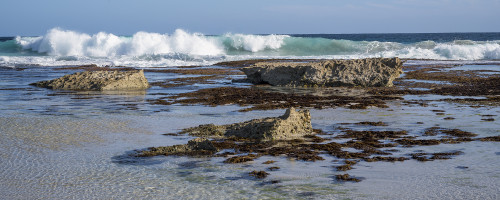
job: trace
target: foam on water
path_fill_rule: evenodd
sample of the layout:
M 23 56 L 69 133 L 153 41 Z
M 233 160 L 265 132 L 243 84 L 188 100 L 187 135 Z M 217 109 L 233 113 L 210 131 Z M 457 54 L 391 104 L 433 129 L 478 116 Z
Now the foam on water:
M 233 34 L 225 34 L 222 38 L 224 42 L 226 49 L 231 50 L 240 50 L 253 52 L 257 52 L 270 49 L 273 50 L 279 49 L 285 43 L 285 39 L 291 37 L 287 35 L 269 35 L 265 36 L 259 35 L 255 35 Z
M 55 28 L 48 31 L 44 36 L 36 37 L 16 37 L 12 40 L 7 40 L 0 42 L 0 65 L 4 66 L 37 64 L 44 65 L 74 65 L 94 63 L 102 65 L 127 65 L 137 67 L 173 66 L 180 65 L 205 65 L 225 61 L 245 59 L 268 58 L 307 58 L 346 59 L 376 57 L 397 57 L 415 59 L 453 60 L 469 62 L 500 59 L 500 40 L 468 40 L 436 41 L 430 40 L 407 42 L 397 40 L 391 41 L 372 41 L 326 38 L 317 36 L 267 35 L 229 34 L 214 36 L 209 36 L 198 33 L 192 33 L 179 29 L 170 34 L 139 32 L 127 37 L 115 35 L 111 33 L 100 32 L 93 35 Z
M 91 35 L 56 28 L 50 30 L 45 36 L 33 38 L 16 37 L 16 41 L 24 49 L 28 49 L 40 53 L 44 53 L 55 56 L 77 56 L 100 57 L 113 57 L 126 55 L 135 56 L 154 54 L 159 54 L 180 53 L 194 55 L 218 55 L 224 52 L 220 49 L 215 40 L 209 38 L 197 33 L 191 34 L 179 29 L 175 31 L 172 35 L 153 33 L 139 32 L 130 37 L 121 37 L 108 33 L 101 32 Z

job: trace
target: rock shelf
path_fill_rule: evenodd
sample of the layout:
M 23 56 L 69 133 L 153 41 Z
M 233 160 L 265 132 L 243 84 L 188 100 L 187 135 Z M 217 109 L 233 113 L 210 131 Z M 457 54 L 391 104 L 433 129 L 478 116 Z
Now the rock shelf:
M 403 62 L 398 58 L 369 58 L 367 59 L 339 60 L 324 60 L 312 62 L 260 62 L 248 67 L 241 68 L 251 82 L 257 84 L 266 83 L 275 86 L 351 86 L 374 87 L 384 87 L 393 86 L 393 80 L 397 78 L 403 73 L 402 68 Z
M 89 71 L 79 72 L 61 77 L 53 80 L 37 82 L 30 84 L 39 87 L 57 90 L 101 91 L 130 90 L 143 90 L 149 88 L 148 82 L 144 75 L 143 70 L 125 71 L 118 71 Z

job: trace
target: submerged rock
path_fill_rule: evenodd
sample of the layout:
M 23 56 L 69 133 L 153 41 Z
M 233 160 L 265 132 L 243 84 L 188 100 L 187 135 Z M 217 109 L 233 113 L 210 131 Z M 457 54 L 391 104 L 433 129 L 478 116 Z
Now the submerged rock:
M 256 119 L 244 122 L 226 125 L 219 125 L 208 124 L 186 129 L 183 130 L 183 133 L 188 133 L 195 136 L 214 137 L 228 137 L 235 136 L 233 137 L 264 140 L 287 140 L 302 137 L 306 135 L 310 135 L 313 131 L 311 123 L 311 117 L 308 110 L 296 111 L 293 107 L 286 110 L 285 114 L 279 117 L 275 117 L 260 119 Z
M 266 177 L 270 174 L 264 171 L 257 171 L 255 170 L 249 173 L 250 176 L 253 176 L 260 179 L 266 178 Z
M 369 58 L 365 59 L 341 60 L 328 60 L 313 62 L 302 63 L 286 62 L 260 62 L 248 67 L 245 67 L 241 69 L 252 83 L 257 84 L 265 83 L 277 86 L 343 86 L 384 87 L 393 85 L 392 81 L 402 73 L 402 66 L 403 62 L 398 58 Z
M 149 86 L 147 79 L 145 78 L 143 70 L 136 70 L 134 71 L 90 71 L 80 72 L 68 75 L 55 79 L 47 81 L 43 81 L 30 84 L 39 87 L 61 90 L 84 90 L 101 91 L 124 90 L 143 90 L 148 88 Z
M 345 181 L 360 182 L 361 180 L 357 178 L 353 177 L 348 174 L 340 174 L 335 176 L 336 178 L 336 180 L 341 181 Z

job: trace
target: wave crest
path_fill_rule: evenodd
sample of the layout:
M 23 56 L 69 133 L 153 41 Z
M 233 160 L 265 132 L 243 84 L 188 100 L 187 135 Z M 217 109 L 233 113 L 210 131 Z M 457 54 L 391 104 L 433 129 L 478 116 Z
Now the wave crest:
M 179 29 L 171 34 L 166 34 L 143 32 L 138 32 L 131 36 L 126 37 L 103 32 L 91 35 L 58 28 L 53 28 L 42 37 L 17 37 L 13 40 L 0 41 L 0 64 L 6 65 L 28 63 L 47 63 L 57 65 L 88 63 L 100 63 L 120 65 L 145 66 L 202 65 L 231 60 L 265 58 L 313 58 L 328 59 L 335 58 L 346 59 L 376 57 L 396 57 L 414 59 L 458 60 L 485 60 L 500 59 L 500 40 L 488 41 L 458 40 L 444 42 L 430 40 L 410 43 L 398 42 L 366 41 L 358 41 L 317 37 L 297 37 L 286 35 L 267 35 L 227 34 L 216 36 L 208 36 L 198 33 L 192 33 Z
M 224 53 L 223 49 L 215 39 L 207 37 L 197 33 L 191 34 L 179 29 L 175 31 L 173 35 L 155 33 L 139 32 L 130 37 L 121 37 L 108 33 L 100 32 L 92 36 L 87 34 L 55 28 L 48 31 L 45 36 L 34 38 L 25 38 L 17 37 L 16 42 L 25 49 L 57 56 L 79 56 L 102 57 L 111 57 L 127 55 L 134 56 L 153 54 L 159 54 L 180 53 L 196 55 L 219 55 Z
M 222 37 L 224 37 L 224 43 L 227 48 L 235 50 L 243 50 L 253 52 L 257 52 L 268 49 L 275 50 L 281 48 L 284 43 L 285 43 L 285 39 L 291 37 L 287 35 L 255 35 L 233 34 L 226 34 Z

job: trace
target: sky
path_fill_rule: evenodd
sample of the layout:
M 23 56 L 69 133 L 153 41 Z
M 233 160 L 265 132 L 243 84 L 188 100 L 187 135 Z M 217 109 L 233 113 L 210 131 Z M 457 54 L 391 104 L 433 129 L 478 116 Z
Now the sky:
M 172 33 L 179 28 L 187 31 L 208 34 L 240 33 L 249 34 L 290 34 L 339 33 L 424 33 L 447 32 L 500 32 L 500 0 L 308 0 L 145 0 L 2 0 L 0 12 L 0 36 L 33 36 L 44 35 L 49 29 L 57 27 L 92 34 L 100 31 L 120 35 L 132 35 L 139 31 L 162 33 Z

